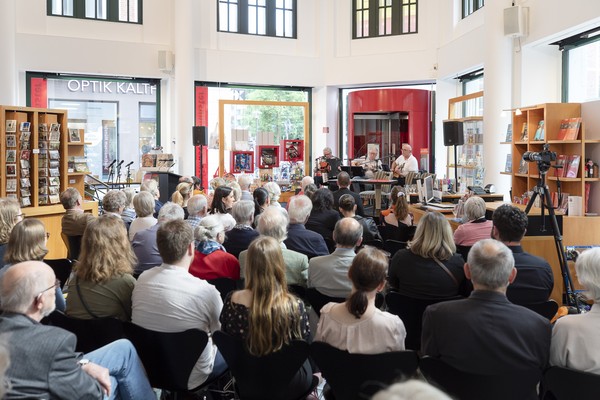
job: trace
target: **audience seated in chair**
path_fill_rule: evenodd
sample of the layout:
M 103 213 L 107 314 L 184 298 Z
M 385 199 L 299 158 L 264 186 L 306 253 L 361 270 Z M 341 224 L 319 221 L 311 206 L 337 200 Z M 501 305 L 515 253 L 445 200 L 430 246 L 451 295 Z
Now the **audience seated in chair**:
M 245 265 L 246 289 L 231 293 L 226 300 L 220 318 L 223 332 L 244 341 L 249 354 L 256 357 L 268 356 L 281 350 L 290 340 L 297 339 L 309 340 L 310 334 L 308 317 L 302 301 L 288 292 L 283 259 L 280 244 L 274 237 L 262 236 L 253 241 L 247 252 L 247 260 Z M 312 384 L 312 370 L 307 359 L 292 379 L 287 389 L 290 399 L 298 398 L 302 394 L 307 392 Z M 265 314 L 265 307 L 270 310 L 268 319 Z M 264 379 L 274 379 L 270 376 Z M 259 224 L 263 221 L 262 216 Z
M 491 237 L 491 231 L 493 224 L 491 220 L 487 220 L 485 216 L 486 210 L 485 202 L 481 197 L 475 196 L 470 196 L 464 204 L 464 211 L 467 222 L 460 225 L 454 232 L 454 240 L 456 245 L 470 247 L 475 243 L 480 240 L 486 239 Z
M 121 217 L 126 225 L 128 231 L 132 222 L 136 217 L 135 208 L 133 204 L 133 199 L 135 196 L 135 189 L 130 187 L 125 188 L 120 191 L 125 194 L 126 200 L 126 205 L 122 213 L 121 212 Z
M 510 249 L 500 242 L 492 239 L 478 241 L 472 248 L 464 268 L 466 277 L 472 280 L 474 290 L 468 299 L 442 302 L 429 306 L 423 316 L 422 344 L 421 353 L 439 359 L 457 370 L 468 373 L 484 375 L 496 375 L 526 373 L 532 372 L 540 375 L 548 362 L 550 346 L 551 327 L 549 321 L 534 312 L 523 307 L 512 304 L 506 297 L 506 287 L 513 282 L 517 273 Z
M 417 379 L 412 379 L 400 383 L 396 383 L 381 391 L 371 398 L 373 400 L 452 400 L 450 397 L 440 390 L 428 383 Z
M 324 239 L 319 233 L 306 229 L 305 224 L 309 217 L 313 206 L 311 201 L 306 195 L 296 195 L 291 198 L 288 205 L 289 226 L 288 227 L 287 238 L 283 241 L 288 249 L 304 254 L 310 259 L 316 256 L 320 256 L 329 254 L 329 250 Z
M 71 333 L 53 326 L 42 325 L 38 322 L 54 310 L 55 302 L 54 289 L 58 284 L 50 267 L 40 261 L 29 261 L 14 265 L 3 276 L 0 281 L 1 302 L 4 312 L 0 317 L 0 334 L 7 338 L 11 361 L 11 365 L 6 374 L 6 378 L 11 384 L 7 392 L 7 398 L 99 399 L 106 395 L 109 399 L 119 398 L 125 400 L 150 399 L 155 397 L 134 347 L 126 340 L 119 340 L 87 354 L 75 353 L 76 337 Z
M 135 280 L 132 275 L 136 262 L 136 258 L 131 248 L 124 225 L 119 217 L 112 215 L 104 215 L 89 223 L 83 238 L 80 258 L 75 265 L 72 276 L 67 283 L 68 291 L 66 314 L 72 317 L 86 319 L 104 317 L 114 317 L 127 322 L 131 319 L 131 298 Z
M 305 225 L 307 229 L 317 232 L 325 239 L 333 239 L 333 232 L 336 223 L 340 218 L 339 212 L 333 208 L 334 201 L 333 196 L 330 190 L 326 188 L 320 188 L 312 195 L 311 199 L 313 206 L 311 213 Z M 329 248 L 330 253 L 334 250 L 334 249 Z
M 128 233 L 129 240 L 132 241 L 136 233 L 156 225 L 157 219 L 153 217 L 155 203 L 153 196 L 148 192 L 142 191 L 134 197 L 133 202 L 134 208 L 137 216 L 131 223 Z
M 145 179 L 140 186 L 140 192 L 147 191 L 153 196 L 155 204 L 153 216 L 158 219 L 159 212 L 163 205 L 163 203 L 159 200 L 160 196 L 160 192 L 158 186 L 158 181 L 154 179 Z
M 461 256 L 455 252 L 455 247 L 452 236 L 452 231 L 448 221 L 441 213 L 431 212 L 424 215 L 420 220 L 413 240 L 409 242 L 408 247 L 397 252 L 391 260 L 389 272 L 389 283 L 394 290 L 408 297 L 426 299 L 439 299 L 468 294 L 470 287 L 464 276 L 463 267 L 464 262 Z
M 338 208 L 343 217 L 348 218 L 353 218 L 361 224 L 363 231 L 363 242 L 368 243 L 368 242 L 377 241 L 381 241 L 381 247 L 383 247 L 383 240 L 379 232 L 377 225 L 373 219 L 374 218 L 360 216 L 355 214 L 357 207 L 355 202 L 355 198 L 348 194 L 343 194 L 339 200 L 339 206 Z
M 101 204 L 102 210 L 102 215 L 111 214 L 120 217 L 125 227 L 127 228 L 126 222 L 122 219 L 122 215 L 123 211 L 127 205 L 127 200 L 126 196 L 122 191 L 118 190 L 110 190 L 103 196 Z
M 306 287 L 308 275 L 308 260 L 307 256 L 298 252 L 286 249 L 283 243 L 287 236 L 287 229 L 288 219 L 287 215 L 282 213 L 280 208 L 274 207 L 268 207 L 261 215 L 258 221 L 257 230 L 261 236 L 268 236 L 274 238 L 280 243 L 281 251 L 284 261 L 286 278 L 287 284 Z M 239 257 L 241 270 L 241 278 L 246 277 L 245 268 L 248 263 L 248 249 L 241 252 Z
M 334 201 L 334 209 L 339 209 L 340 205 L 340 198 L 344 195 L 349 195 L 354 199 L 356 207 L 355 213 L 359 216 L 364 217 L 365 215 L 363 206 L 363 202 L 359 194 L 352 191 L 348 188 L 351 184 L 351 180 L 349 174 L 343 171 L 338 174 L 337 179 L 339 189 L 333 193 Z
M 187 206 L 188 214 L 188 218 L 184 220 L 191 226 L 194 231 L 199 225 L 201 220 L 207 215 L 208 209 L 207 197 L 202 194 L 194 194 L 190 199 Z
M 184 215 L 183 210 L 179 205 L 169 202 L 164 205 L 159 213 L 157 224 L 147 229 L 139 231 L 134 237 L 131 245 L 137 258 L 137 265 L 134 270 L 136 276 L 147 270 L 162 264 L 162 259 L 160 256 L 156 239 L 157 231 L 163 223 L 173 220 L 184 220 Z
M 188 269 L 194 256 L 194 239 L 192 229 L 182 218 L 162 223 L 157 231 L 158 248 L 164 264 L 144 272 L 139 277 L 132 295 L 133 308 L 132 323 L 150 330 L 161 332 L 180 332 L 190 329 L 198 329 L 210 333 L 220 329 L 219 317 L 223 305 L 220 294 L 215 287 L 204 281 L 189 274 Z M 225 363 L 210 339 L 188 378 L 188 389 L 194 389 L 213 377 L 221 375 L 226 369 Z
M 516 280 L 507 288 L 507 297 L 513 304 L 528 304 L 545 302 L 550 297 L 554 284 L 554 277 L 549 263 L 544 259 L 530 254 L 524 251 L 521 246 L 521 241 L 527 229 L 528 223 L 528 217 L 522 210 L 509 204 L 504 204 L 496 209 L 492 216 L 493 225 L 492 232 L 492 237 L 502 242 L 512 250 L 517 272 Z
M 368 246 L 361 250 L 354 258 L 348 272 L 348 276 L 352 283 L 352 292 L 349 298 L 343 303 L 329 303 L 321 309 L 320 318 L 314 340 L 327 343 L 341 350 L 346 350 L 351 353 L 366 354 L 375 354 L 387 352 L 404 350 L 404 341 L 407 334 L 403 323 L 398 316 L 379 310 L 375 305 L 376 292 L 380 292 L 385 288 L 388 263 L 388 259 L 383 251 Z M 374 341 L 367 338 L 378 338 Z
M 5 265 L 0 270 L 0 275 L 4 273 L 11 265 L 27 261 L 42 261 L 48 252 L 47 245 L 48 236 L 44 225 L 39 219 L 29 218 L 19 222 L 12 228 L 4 256 Z M 60 284 L 55 289 L 55 297 L 56 309 L 60 311 L 64 311 L 66 307 L 65 299 Z M 61 276 L 64 282 L 68 276 Z
M 252 226 L 254 219 L 255 205 L 254 201 L 242 200 L 235 203 L 232 208 L 232 215 L 236 222 L 236 225 L 230 230 L 225 233 L 226 238 L 223 244 L 227 252 L 237 258 L 239 258 L 241 251 L 246 250 L 254 239 L 260 235 Z
M 79 247 L 77 247 L 76 239 L 74 239 L 72 244 L 69 238 L 79 238 L 79 243 L 84 233 L 88 223 L 96 217 L 90 213 L 85 213 L 82 208 L 83 200 L 81 195 L 76 188 L 70 187 L 60 194 L 60 201 L 66 211 L 61 220 L 61 225 L 62 233 L 67 236 L 69 243 L 68 247 L 69 251 L 68 258 L 73 259 L 77 259 L 79 256 Z
M 586 290 L 586 294 L 589 299 L 594 300 L 594 304 L 589 312 L 581 314 L 563 316 L 557 320 L 552 331 L 552 339 L 550 353 L 550 364 L 556 366 L 588 372 L 600 375 L 600 355 L 596 346 L 600 343 L 598 336 L 600 325 L 600 306 L 595 305 L 600 301 L 600 248 L 593 248 L 584 251 L 577 259 L 575 267 L 578 281 Z
M 354 218 L 344 218 L 337 222 L 333 235 L 336 245 L 335 251 L 329 255 L 312 258 L 309 263 L 308 274 L 308 287 L 316 288 L 320 293 L 331 297 L 346 298 L 350 295 L 352 288 L 352 284 L 348 276 L 348 271 L 356 255 L 355 248 L 361 245 L 363 228 Z
M 207 280 L 221 278 L 228 278 L 237 281 L 240 277 L 240 264 L 236 257 L 226 251 L 222 244 L 225 238 L 225 233 L 224 228 L 218 215 L 210 215 L 202 219 L 199 226 L 194 230 L 194 236 L 197 244 L 194 253 L 194 258 L 189 269 L 190 274 L 199 278 Z
M 189 215 L 188 210 L 188 203 L 193 193 L 193 182 L 181 182 L 176 186 L 176 190 L 172 193 L 171 197 L 171 201 L 181 206 L 184 211 L 184 219 L 187 219 Z

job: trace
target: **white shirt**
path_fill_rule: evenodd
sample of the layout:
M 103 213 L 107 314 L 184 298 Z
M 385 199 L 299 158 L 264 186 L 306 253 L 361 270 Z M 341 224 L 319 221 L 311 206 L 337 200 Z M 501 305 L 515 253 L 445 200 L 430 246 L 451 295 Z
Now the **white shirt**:
M 132 322 L 144 328 L 161 332 L 180 332 L 190 329 L 198 329 L 210 333 L 220 329 L 219 318 L 223 305 L 220 295 L 216 288 L 205 281 L 193 276 L 185 268 L 163 264 L 143 272 L 137 280 L 132 296 Z M 207 345 L 193 369 L 188 380 L 188 388 L 192 389 L 197 387 L 205 381 L 212 371 L 215 357 L 217 350 L 210 337 Z
M 589 313 L 574 315 L 569 315 L 559 318 L 553 327 L 550 352 L 550 365 L 569 368 L 596 374 L 600 374 L 600 353 L 598 349 L 600 346 L 600 336 L 598 333 L 600 330 L 600 306 L 594 305 Z
M 395 162 L 397 167 L 400 167 L 400 172 L 398 173 L 402 176 L 406 176 L 410 172 L 418 172 L 419 168 L 417 159 L 411 154 L 407 160 L 402 155 L 397 158 Z
M 131 223 L 129 230 L 128 236 L 130 241 L 133 241 L 133 238 L 137 232 L 147 229 L 151 227 L 157 223 L 157 219 L 151 215 L 144 217 L 138 217 L 134 219 Z

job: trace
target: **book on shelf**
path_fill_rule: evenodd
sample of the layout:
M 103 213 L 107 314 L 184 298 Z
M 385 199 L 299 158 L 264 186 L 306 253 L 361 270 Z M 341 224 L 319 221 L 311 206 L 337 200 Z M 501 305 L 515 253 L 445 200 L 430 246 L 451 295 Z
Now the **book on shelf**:
M 527 122 L 524 122 L 522 126 L 520 141 L 527 141 L 528 139 L 528 129 Z
M 568 203 L 569 193 L 562 192 L 559 200 L 558 195 L 555 191 L 553 195 L 556 194 L 557 202 L 555 205 L 556 209 L 556 211 L 561 212 L 566 212 L 568 208 Z
M 573 118 L 562 119 L 560 125 L 559 131 L 557 137 L 558 140 L 576 140 L 578 136 L 579 131 L 581 124 L 581 117 Z
M 518 172 L 520 174 L 527 174 L 528 172 L 528 163 L 526 160 L 522 159 L 521 158 Z
M 508 126 L 507 128 L 505 142 L 511 142 L 512 140 L 512 124 L 508 124 Z
M 584 208 L 586 215 L 589 211 L 589 197 L 591 188 L 591 184 L 589 182 L 584 184 Z
M 505 172 L 510 173 L 512 173 L 512 154 L 507 154 L 505 168 Z
M 570 178 L 576 178 L 578 173 L 579 166 L 581 157 L 580 155 L 572 155 L 568 158 L 565 176 L 565 177 Z
M 555 165 L 561 168 L 555 168 L 555 172 L 554 176 L 557 177 L 564 177 L 567 166 L 567 156 L 563 154 L 557 155 L 557 159 Z
M 545 139 L 545 135 L 544 120 L 540 120 L 537 127 L 534 137 L 533 141 L 542 141 Z

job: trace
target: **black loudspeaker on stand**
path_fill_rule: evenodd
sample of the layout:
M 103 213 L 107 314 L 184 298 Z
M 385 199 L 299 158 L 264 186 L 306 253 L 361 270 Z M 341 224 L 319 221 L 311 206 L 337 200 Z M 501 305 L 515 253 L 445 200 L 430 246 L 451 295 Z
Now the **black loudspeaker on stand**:
M 203 192 L 204 188 L 204 182 L 202 181 L 203 177 L 203 146 L 208 145 L 208 132 L 206 126 L 193 126 L 192 129 L 193 146 L 200 146 L 200 169 L 201 189 Z
M 454 172 L 455 177 L 454 190 L 458 192 L 458 185 L 457 162 L 458 164 L 457 155 L 457 146 L 464 144 L 463 122 L 459 121 L 443 121 L 443 126 L 444 146 L 454 146 Z

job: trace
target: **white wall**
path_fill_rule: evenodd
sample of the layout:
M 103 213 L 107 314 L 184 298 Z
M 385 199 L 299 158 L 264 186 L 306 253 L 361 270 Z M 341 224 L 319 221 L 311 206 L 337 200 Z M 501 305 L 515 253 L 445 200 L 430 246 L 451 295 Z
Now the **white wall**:
M 490 80 L 503 78 L 501 67 L 491 74 L 491 64 L 503 57 L 511 65 L 506 72 L 513 83 L 494 90 L 501 90 L 505 93 L 491 102 L 486 93 L 486 113 L 501 113 L 501 108 L 530 103 L 560 100 L 560 52 L 546 43 L 599 24 L 600 2 L 587 0 L 529 0 L 516 2 L 530 8 L 530 34 L 521 41 L 521 46 L 495 49 L 498 42 L 489 35 L 498 35 L 498 27 L 502 20 L 500 10 L 511 5 L 511 0 L 496 0 L 466 19 L 460 20 L 459 1 L 420 0 L 419 6 L 418 34 L 358 40 L 351 40 L 351 2 L 347 0 L 303 0 L 298 2 L 298 40 L 291 40 L 216 32 L 216 1 L 192 1 L 186 5 L 193 15 L 190 22 L 181 21 L 175 14 L 181 0 L 144 0 L 144 25 L 99 22 L 46 16 L 46 0 L 2 0 L 4 11 L 15 9 L 14 66 L 1 67 L 4 82 L 7 75 L 17 75 L 19 83 L 11 103 L 25 106 L 25 71 L 64 72 L 100 75 L 117 75 L 162 78 L 162 121 L 163 143 L 169 146 L 181 135 L 188 139 L 193 117 L 187 104 L 182 112 L 176 101 L 192 101 L 180 98 L 182 87 L 175 84 L 178 76 L 165 74 L 158 70 L 157 51 L 167 49 L 175 52 L 175 66 L 182 57 L 191 63 L 191 74 L 181 77 L 187 82 L 194 80 L 256 84 L 307 86 L 315 88 L 314 107 L 312 111 L 313 151 L 319 153 L 325 144 L 337 148 L 338 114 L 337 88 L 341 87 L 391 83 L 426 82 L 437 80 L 436 126 L 447 117 L 447 99 L 459 95 L 454 77 L 482 66 L 486 67 L 486 88 Z M 186 31 L 179 23 L 192 23 L 190 44 L 176 46 L 175 31 Z M 436 134 L 436 172 L 445 173 L 445 147 L 438 145 L 441 134 Z M 504 132 L 506 126 L 502 119 L 492 120 L 493 126 L 485 125 L 486 132 L 495 129 Z M 5 35 L 0 41 L 6 47 L 11 35 Z M 180 160 L 187 170 L 191 164 L 190 160 Z M 322 134 L 322 126 L 329 126 L 330 134 Z M 176 142 L 173 149 L 178 151 L 184 148 Z M 488 103 L 495 108 L 488 111 Z

